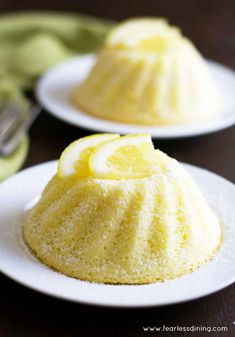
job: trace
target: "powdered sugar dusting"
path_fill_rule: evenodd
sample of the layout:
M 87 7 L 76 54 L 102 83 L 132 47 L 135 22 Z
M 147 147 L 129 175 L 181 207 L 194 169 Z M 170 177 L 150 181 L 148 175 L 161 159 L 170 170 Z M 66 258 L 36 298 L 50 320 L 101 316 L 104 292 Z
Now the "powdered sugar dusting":
M 37 290 L 60 297 L 80 302 L 92 303 L 115 306 L 147 306 L 174 303 L 199 297 L 220 289 L 232 283 L 235 278 L 234 268 L 235 262 L 235 190 L 234 185 L 208 172 L 189 166 L 185 166 L 198 184 L 210 206 L 219 218 L 224 234 L 224 239 L 220 248 L 212 260 L 192 273 L 174 280 L 146 285 L 105 285 L 86 282 L 71 278 L 56 272 L 40 263 L 24 242 L 22 238 L 20 225 L 22 221 L 22 215 L 24 207 L 36 195 L 40 193 L 45 183 L 45 176 L 47 180 L 51 175 L 52 168 L 56 169 L 56 164 L 52 163 L 49 170 L 46 165 L 32 169 L 31 175 L 22 173 L 20 182 L 24 188 L 17 188 L 17 181 L 13 179 L 0 185 L 0 198 L 2 206 L 0 210 L 0 225 L 1 229 L 0 244 L 0 266 L 2 271 L 11 277 Z

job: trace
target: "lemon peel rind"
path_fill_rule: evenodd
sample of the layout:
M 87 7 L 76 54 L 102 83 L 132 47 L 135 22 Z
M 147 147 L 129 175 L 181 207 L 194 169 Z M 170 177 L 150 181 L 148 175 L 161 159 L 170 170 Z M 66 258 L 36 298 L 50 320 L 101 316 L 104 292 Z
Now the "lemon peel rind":
M 93 135 L 81 138 L 71 143 L 62 153 L 59 161 L 58 166 L 57 172 L 59 177 L 66 177 L 71 176 L 76 174 L 76 170 L 75 163 L 80 160 L 81 154 L 82 152 L 89 147 L 94 147 L 101 143 L 120 137 L 120 135 L 116 134 L 96 134 L 94 135 Z
M 124 175 L 121 172 L 116 176 L 114 172 L 108 167 L 107 163 L 108 159 L 112 154 L 116 150 L 126 146 L 131 146 L 133 145 L 137 147 L 141 144 L 145 143 L 149 145 L 149 149 L 155 151 L 150 135 L 142 135 L 128 135 L 111 141 L 97 147 L 97 148 L 91 156 L 88 163 L 91 172 L 94 177 L 103 179 L 128 178 L 140 178 L 146 175 L 144 172 L 135 172 L 137 173 L 131 172 L 129 175 L 127 171 Z

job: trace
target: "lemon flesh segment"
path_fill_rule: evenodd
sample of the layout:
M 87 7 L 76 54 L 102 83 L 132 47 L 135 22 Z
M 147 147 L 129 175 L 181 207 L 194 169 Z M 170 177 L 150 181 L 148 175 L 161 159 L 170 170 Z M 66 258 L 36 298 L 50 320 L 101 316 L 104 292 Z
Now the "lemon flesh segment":
M 63 152 L 60 158 L 58 166 L 58 176 L 62 178 L 71 176 L 75 175 L 78 177 L 85 177 L 89 176 L 89 169 L 88 160 L 92 153 L 98 145 L 120 137 L 118 134 L 95 134 L 97 135 L 88 136 L 75 141 L 70 144 Z
M 93 177 L 105 179 L 139 178 L 153 174 L 155 169 L 154 159 L 152 160 L 155 156 L 155 150 L 149 135 L 130 135 L 119 138 L 98 146 L 89 159 L 89 163 L 90 171 Z

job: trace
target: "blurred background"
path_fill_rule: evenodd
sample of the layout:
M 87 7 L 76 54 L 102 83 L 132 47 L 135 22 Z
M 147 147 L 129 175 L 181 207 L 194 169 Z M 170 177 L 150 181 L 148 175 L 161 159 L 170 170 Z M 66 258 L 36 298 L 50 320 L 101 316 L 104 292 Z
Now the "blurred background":
M 7 14 L 14 13 L 36 11 L 69 12 L 75 14 L 83 14 L 116 21 L 137 16 L 157 16 L 167 18 L 171 24 L 179 26 L 185 35 L 191 39 L 204 57 L 214 60 L 235 69 L 235 43 L 234 39 L 235 25 L 235 1 L 229 0 L 222 1 L 218 0 L 141 0 L 129 1 L 121 0 L 117 1 L 99 0 L 44 0 L 38 1 L 20 0 L 14 1 L 0 0 L 0 13 L 3 19 Z M 233 154 L 232 146 L 234 137 L 234 128 L 214 134 L 190 140 L 175 140 L 173 147 L 171 142 L 158 141 L 160 149 L 181 160 L 210 169 L 230 179 L 234 179 Z M 30 148 L 25 167 L 46 161 L 58 158 L 63 148 L 76 138 L 88 134 L 83 130 L 67 125 L 44 113 L 38 119 L 30 131 Z M 229 156 L 218 162 L 217 154 L 214 149 L 223 146 Z M 64 21 L 59 18 L 56 23 L 56 30 L 63 33 L 62 25 Z M 16 29 L 11 34 L 11 27 L 8 27 L 12 41 L 17 38 Z M 26 51 L 25 67 L 27 72 L 31 59 L 26 63 L 28 55 Z M 0 52 L 2 47 L 4 53 L 3 41 L 7 43 L 8 36 L 1 41 Z M 4 20 L 0 18 L 0 38 L 1 36 L 1 26 Z M 224 160 L 228 163 L 225 173 Z M 16 57 L 16 65 L 21 61 Z M 30 91 L 35 87 L 30 83 Z M 76 44 L 76 35 L 72 42 Z M 13 68 L 13 80 L 16 74 Z M 211 156 L 208 161 L 208 152 Z M 14 50 L 10 56 L 15 55 Z M 2 67 L 0 63 L 0 76 Z M 35 48 L 27 48 L 31 51 Z
M 63 11 L 80 13 L 116 20 L 121 20 L 129 17 L 138 16 L 162 16 L 168 18 L 170 22 L 182 28 L 183 33 L 191 39 L 205 56 L 226 64 L 235 68 L 235 44 L 234 40 L 235 22 L 234 18 L 235 12 L 235 2 L 232 0 L 180 0 L 176 1 L 172 0 L 131 0 L 127 1 L 123 0 L 114 0 L 110 1 L 106 0 L 43 0 L 39 1 L 19 0 L 16 1 L 0 0 L 0 12 L 3 13 L 15 11 L 36 10 Z

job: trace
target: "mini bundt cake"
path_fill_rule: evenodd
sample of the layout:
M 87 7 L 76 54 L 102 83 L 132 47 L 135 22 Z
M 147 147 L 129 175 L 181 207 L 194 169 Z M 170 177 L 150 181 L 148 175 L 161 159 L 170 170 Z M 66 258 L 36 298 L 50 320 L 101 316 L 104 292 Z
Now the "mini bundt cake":
M 167 24 L 163 19 L 132 19 L 118 26 L 110 33 L 103 48 L 98 55 L 95 63 L 88 76 L 74 91 L 72 97 L 73 102 L 80 110 L 97 117 L 118 122 L 148 125 L 164 125 L 194 122 L 206 118 L 218 111 L 219 103 L 218 93 L 211 78 L 205 61 L 190 41 L 182 35 L 178 29 Z
M 220 224 L 191 177 L 179 163 L 153 147 L 149 136 L 142 135 L 119 137 L 115 135 L 99 135 L 85 138 L 72 143 L 62 154 L 57 173 L 49 182 L 35 207 L 29 211 L 25 219 L 23 229 L 25 239 L 31 248 L 44 263 L 65 274 L 83 280 L 103 283 L 122 284 L 142 284 L 175 278 L 188 273 L 210 259 L 219 247 L 221 236 Z M 84 170 L 80 176 L 79 164 Z M 141 159 L 137 163 L 138 151 Z M 85 159 L 88 163 L 84 166 Z

